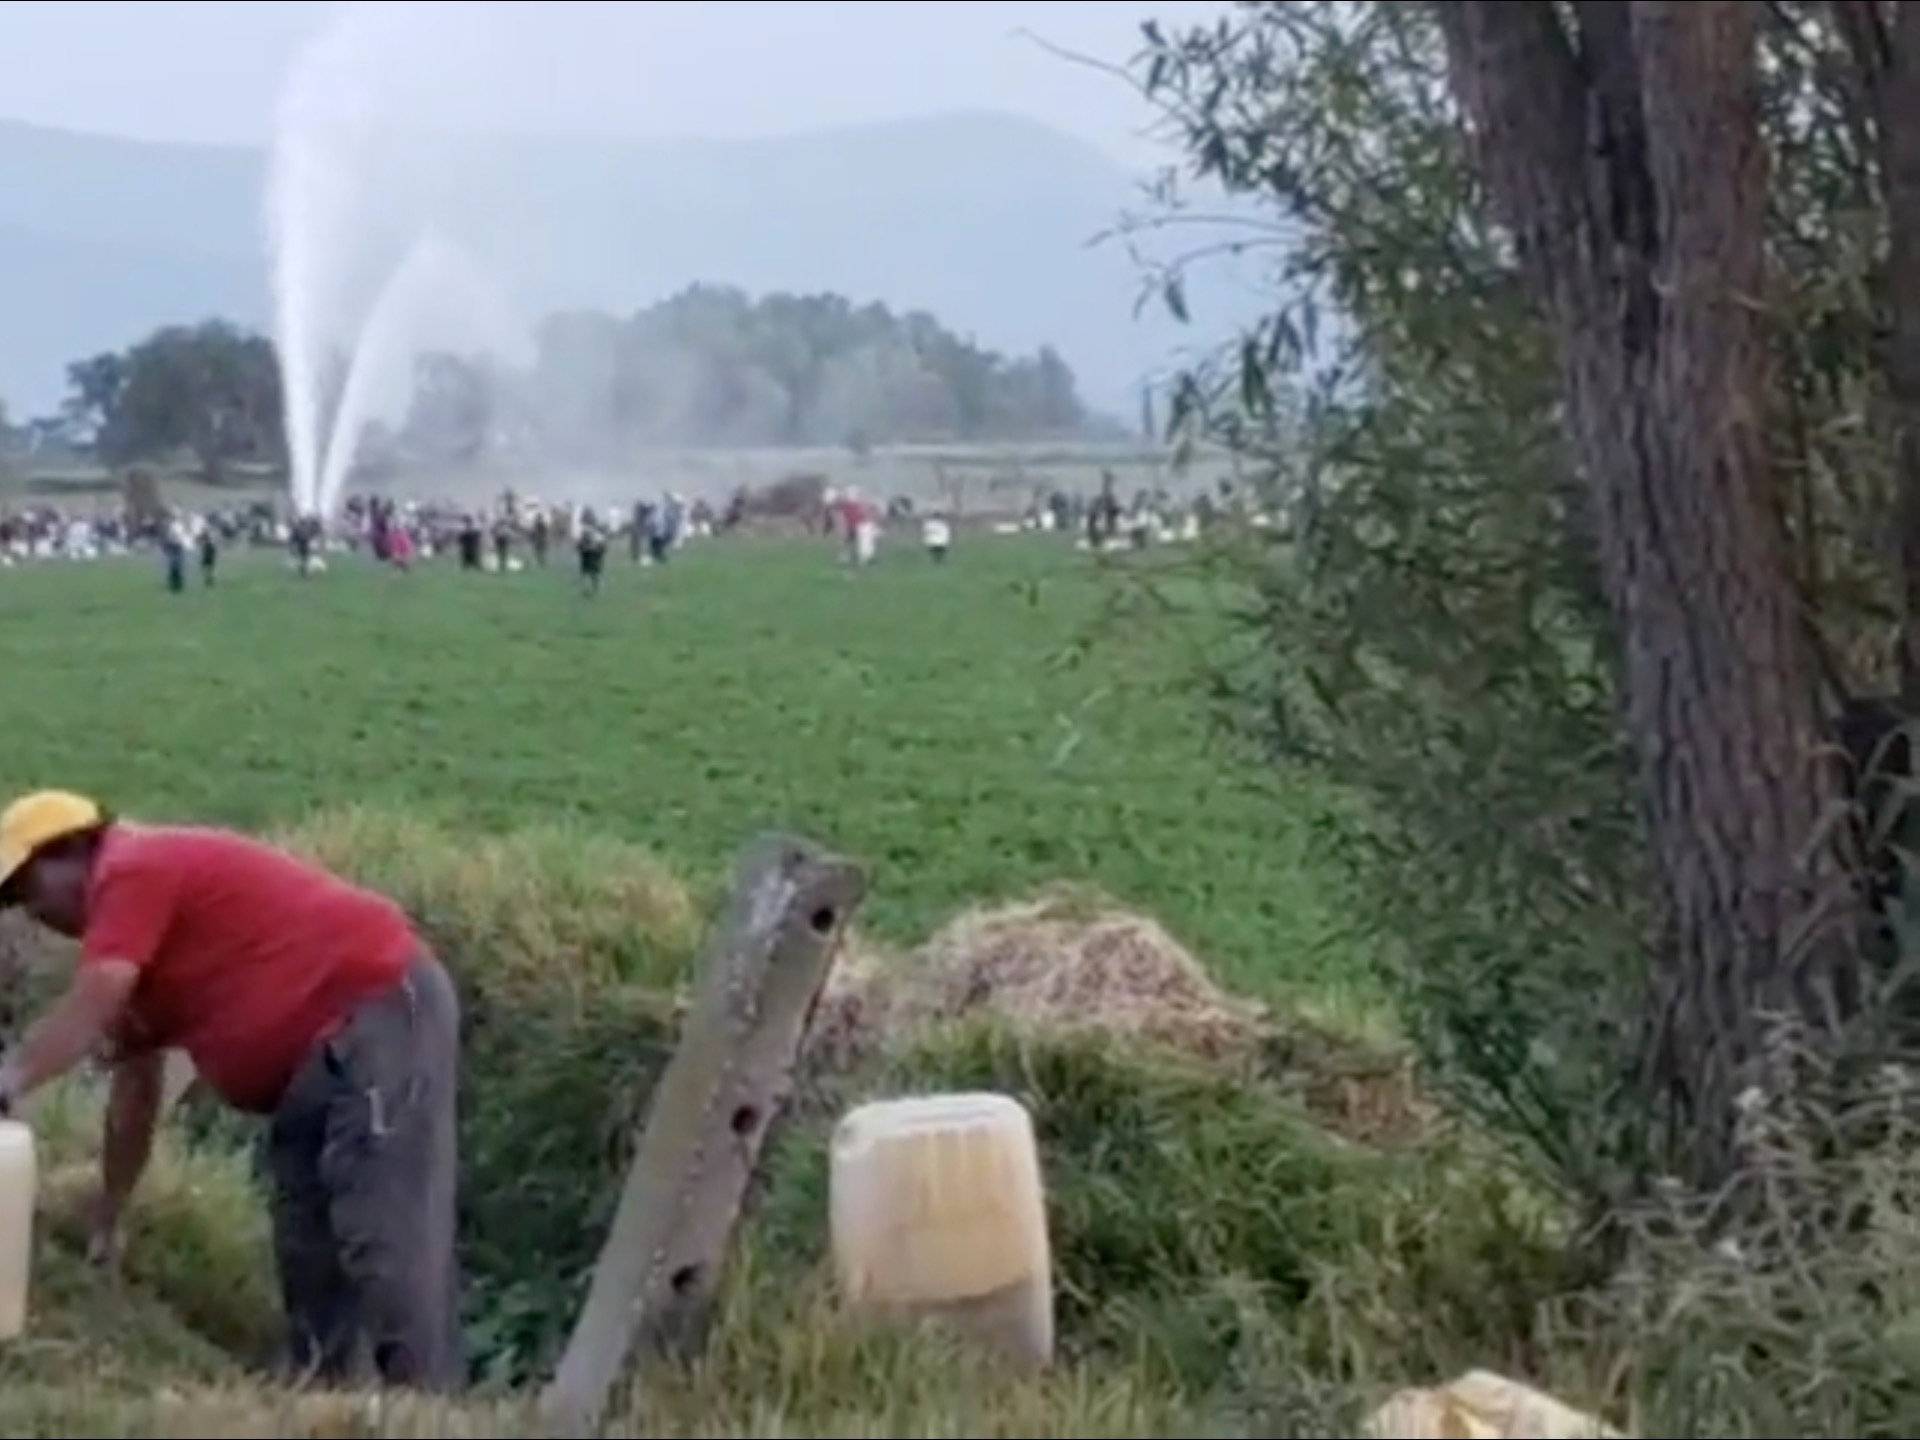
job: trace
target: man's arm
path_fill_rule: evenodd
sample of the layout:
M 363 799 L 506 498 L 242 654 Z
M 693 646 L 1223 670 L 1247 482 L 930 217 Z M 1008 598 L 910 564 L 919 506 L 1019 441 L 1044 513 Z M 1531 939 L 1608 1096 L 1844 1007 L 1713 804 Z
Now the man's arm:
M 118 1225 L 127 1200 L 143 1172 L 150 1155 L 164 1089 L 164 1051 L 148 1050 L 122 1058 L 114 1067 L 106 1112 L 102 1157 L 102 1189 L 91 1219 L 90 1256 L 97 1261 L 111 1264 L 118 1256 Z
M 31 1028 L 18 1048 L 0 1066 L 0 1103 L 9 1106 L 46 1082 L 59 1077 L 88 1057 L 116 1029 L 139 978 L 139 967 L 126 961 L 104 960 L 82 963 L 66 993 L 42 1019 Z

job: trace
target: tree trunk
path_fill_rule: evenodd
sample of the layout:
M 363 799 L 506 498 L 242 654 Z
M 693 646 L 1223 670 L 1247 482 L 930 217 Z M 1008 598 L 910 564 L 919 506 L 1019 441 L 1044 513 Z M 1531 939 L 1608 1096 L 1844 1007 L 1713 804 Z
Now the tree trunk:
M 1908 4 L 1893 5 L 1888 31 L 1887 65 L 1880 91 L 1879 119 L 1881 164 L 1889 221 L 1888 289 L 1893 332 L 1887 370 L 1896 448 L 1903 617 L 1900 651 L 1900 682 L 1905 711 L 1920 716 L 1920 16 Z
M 1890 230 L 1886 278 L 1889 336 L 1886 371 L 1897 493 L 1897 530 L 1903 615 L 1897 656 L 1901 697 L 1907 715 L 1920 715 L 1920 15 L 1908 4 L 1881 5 L 1878 0 L 1838 0 L 1833 12 L 1858 70 L 1875 141 L 1874 152 Z
M 1574 4 L 1571 33 L 1550 3 L 1472 0 L 1435 7 L 1447 44 L 1453 89 L 1470 123 L 1481 169 L 1560 341 L 1569 436 L 1591 495 L 1603 580 L 1621 633 L 1623 702 L 1674 943 L 1657 961 L 1646 1057 L 1686 1143 L 1678 1164 L 1701 1182 L 1725 1172 L 1733 1110 L 1770 1010 L 1824 1017 L 1837 946 L 1800 941 L 1824 895 L 1802 858 L 1837 783 L 1816 760 L 1821 741 L 1816 663 L 1805 632 L 1763 434 L 1768 378 L 1759 316 L 1767 167 L 1757 125 L 1753 8 L 1733 0 Z

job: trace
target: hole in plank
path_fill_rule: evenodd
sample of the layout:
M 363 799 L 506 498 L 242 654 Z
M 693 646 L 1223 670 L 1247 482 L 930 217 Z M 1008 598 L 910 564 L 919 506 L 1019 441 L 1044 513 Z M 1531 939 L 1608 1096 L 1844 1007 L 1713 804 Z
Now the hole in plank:
M 835 911 L 830 907 L 823 907 L 814 913 L 811 919 L 812 928 L 819 934 L 824 935 L 830 932 L 835 922 Z
M 742 1105 L 733 1112 L 730 1123 L 733 1133 L 743 1137 L 751 1133 L 758 1124 L 759 1116 L 757 1108 L 751 1105 Z
M 686 1265 L 675 1271 L 670 1278 L 670 1286 L 675 1294 L 683 1296 L 691 1292 L 699 1277 L 699 1265 Z

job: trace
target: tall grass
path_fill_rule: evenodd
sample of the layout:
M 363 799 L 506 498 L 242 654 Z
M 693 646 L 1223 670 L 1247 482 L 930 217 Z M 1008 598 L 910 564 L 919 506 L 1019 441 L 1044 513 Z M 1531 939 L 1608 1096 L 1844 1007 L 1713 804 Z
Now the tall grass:
M 267 1220 L 248 1154 L 224 1142 L 198 1144 L 171 1127 L 159 1140 L 124 1230 L 123 1278 L 163 1303 L 185 1328 L 241 1362 L 264 1363 L 272 1358 L 280 1333 L 279 1302 L 271 1260 Z M 85 1246 L 87 1207 L 97 1189 L 103 1086 L 83 1080 L 60 1086 L 35 1108 L 33 1119 L 42 1167 L 41 1214 L 52 1235 L 76 1250 Z
M 614 1433 L 673 1435 L 1347 1435 L 1389 1390 L 1484 1366 L 1530 1377 L 1647 1434 L 1894 1434 L 1920 1430 L 1920 1236 L 1919 1081 L 1893 1070 L 1844 1087 L 1795 1053 L 1753 1098 L 1745 1127 L 1747 1204 L 1734 1213 L 1665 1197 L 1625 1217 L 1629 1262 L 1599 1282 L 1573 1269 L 1568 1216 L 1474 1128 L 1442 1117 L 1379 1146 L 1330 1131 L 1310 1101 L 1338 1052 L 1279 1045 L 1258 1065 L 1216 1064 L 1153 1042 L 972 1016 L 891 1030 L 865 1062 L 817 1075 L 773 1135 L 705 1348 L 691 1364 L 653 1364 L 634 1376 L 614 1415 Z M 464 1240 L 474 1283 L 468 1318 L 491 1383 L 458 1404 L 281 1390 L 258 1367 L 278 1330 L 260 1198 L 244 1151 L 224 1127 L 171 1126 L 132 1214 L 124 1276 L 113 1281 L 77 1258 L 97 1130 L 97 1094 L 81 1081 L 51 1095 L 35 1115 L 49 1167 L 33 1332 L 0 1352 L 0 1431 L 12 1434 L 383 1435 L 532 1433 L 523 1381 L 547 1366 L 599 1241 L 652 1079 L 669 1053 L 700 906 L 644 851 L 553 831 L 473 841 L 412 819 L 359 811 L 319 817 L 288 841 L 402 898 L 459 973 L 469 1021 Z M 1031 1108 L 1041 1141 L 1055 1259 L 1059 1363 L 1046 1375 L 1014 1379 L 939 1329 L 879 1330 L 839 1303 L 826 1246 L 827 1135 L 844 1107 L 878 1096 L 956 1088 L 1005 1090 Z
M 1391 1151 L 1356 1145 L 1324 1130 L 1299 1097 L 1313 1086 L 1299 1074 L 1212 1065 L 1144 1040 L 1010 1028 L 979 1018 L 886 1033 L 875 1057 L 853 1070 L 819 1076 L 773 1137 L 708 1348 L 693 1365 L 648 1370 L 615 1422 L 638 1434 L 1056 1434 L 1343 1433 L 1377 1389 L 1468 1362 L 1519 1361 L 1533 1299 L 1556 1287 L 1554 1214 L 1524 1184 L 1445 1132 Z M 653 1077 L 669 1053 L 701 906 L 642 849 L 557 829 L 474 840 L 413 818 L 357 809 L 320 816 L 284 836 L 288 844 L 401 899 L 457 975 L 467 1013 L 464 1237 L 471 1333 L 495 1383 L 534 1377 L 549 1363 L 598 1245 Z M 1005 1089 L 1033 1109 L 1044 1151 L 1056 1261 L 1061 1362 L 1051 1374 L 1016 1383 L 942 1334 L 874 1332 L 838 1304 L 826 1254 L 826 1135 L 842 1107 L 878 1095 L 960 1087 Z M 525 1417 L 505 1394 L 439 1414 L 296 1397 L 243 1377 L 275 1323 L 260 1206 L 237 1135 L 217 1125 L 172 1134 L 135 1209 L 125 1285 L 146 1344 L 106 1343 L 125 1376 L 90 1398 L 22 1365 L 0 1427 L 174 1433 L 397 1433 L 424 1423 L 467 1434 L 520 1429 Z M 55 1158 L 53 1245 L 39 1335 L 89 1329 L 105 1283 L 73 1259 L 94 1100 L 78 1090 L 55 1099 L 42 1122 Z
M 1017 1096 L 1034 1114 L 1048 1187 L 1060 1349 L 1079 1364 L 1123 1372 L 1156 1393 L 1183 1395 L 1210 1412 L 1244 1406 L 1247 1375 L 1272 1376 L 1279 1351 L 1348 1397 L 1467 1363 L 1519 1362 L 1534 1297 L 1554 1293 L 1560 1278 L 1555 1211 L 1518 1178 L 1453 1136 L 1390 1152 L 1343 1142 L 1321 1128 L 1279 1078 L 1216 1070 L 1171 1050 L 1084 1033 L 1052 1036 L 963 1021 L 912 1040 L 842 1086 L 833 1109 L 877 1096 L 933 1090 L 993 1089 Z M 796 1125 L 776 1151 L 754 1233 L 797 1267 L 821 1256 L 826 1174 L 823 1116 Z
M 509 834 L 466 833 L 395 810 L 361 806 L 320 813 L 278 837 L 290 848 L 401 901 L 454 972 L 496 995 L 590 1008 L 608 988 L 635 984 L 669 992 L 682 982 L 700 931 L 701 910 L 694 896 L 649 850 L 587 829 L 552 825 L 516 830 Z
M 1556 1310 L 1564 1350 L 1604 1361 L 1645 1433 L 1774 1436 L 1902 1436 L 1920 1433 L 1920 1077 L 1897 1065 L 1853 1075 L 1790 1028 L 1774 1035 L 1766 1076 L 1743 1096 L 1738 1132 L 1743 1164 L 1725 1195 L 1702 1197 L 1672 1187 L 1624 1216 L 1633 1238 L 1629 1261 L 1604 1287 Z
M 504 1383 L 538 1374 L 551 1360 L 584 1291 L 585 1278 L 611 1214 L 644 1101 L 671 1051 L 676 993 L 684 980 L 699 931 L 699 908 L 685 887 L 643 848 L 583 831 L 546 827 L 500 836 L 470 836 L 393 812 L 361 808 L 319 815 L 283 837 L 288 846 L 402 902 L 455 979 L 463 1005 L 462 1229 L 469 1337 L 483 1374 Z

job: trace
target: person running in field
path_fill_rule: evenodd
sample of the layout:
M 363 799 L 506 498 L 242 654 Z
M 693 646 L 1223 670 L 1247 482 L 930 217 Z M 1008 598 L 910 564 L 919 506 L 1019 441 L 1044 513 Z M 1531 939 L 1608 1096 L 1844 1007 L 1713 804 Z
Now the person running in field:
M 461 569 L 477 571 L 482 568 L 481 560 L 483 540 L 483 534 L 477 520 L 469 513 L 463 517 L 458 536 Z
M 948 557 L 952 542 L 951 525 L 944 515 L 935 512 L 928 515 L 922 525 L 923 540 L 930 555 L 936 563 L 944 563 Z
M 609 539 L 590 509 L 582 518 L 577 543 L 582 591 L 587 595 L 596 596 L 600 593 Z
M 199 561 L 205 587 L 212 588 L 215 583 L 219 551 L 217 539 L 211 525 L 202 530 L 199 541 Z
M 294 520 L 290 535 L 290 541 L 299 575 L 305 579 L 312 573 L 315 544 L 319 536 L 319 522 L 317 517 L 299 516 Z
M 851 566 L 860 567 L 870 564 L 876 555 L 879 526 L 874 508 L 855 488 L 849 487 L 841 504 L 842 520 L 847 561 Z
M 496 572 L 504 575 L 509 572 L 513 534 L 512 521 L 503 515 L 495 524 L 493 531 L 493 541 L 496 559 Z
M 543 508 L 534 517 L 530 532 L 531 544 L 537 566 L 544 568 L 548 563 L 548 557 L 551 538 L 551 524 Z
M 272 847 L 228 831 L 125 823 L 78 794 L 42 790 L 0 811 L 0 906 L 17 905 L 46 928 L 80 942 L 69 988 L 0 1061 L 0 1110 L 101 1052 L 112 1064 L 102 1149 L 102 1186 L 91 1216 L 90 1252 L 103 1264 L 117 1260 L 121 1215 L 150 1154 L 161 1104 L 165 1050 L 185 1050 L 203 1083 L 237 1109 L 268 1117 L 264 1150 L 271 1179 L 273 1244 L 297 1370 L 334 1384 L 350 1381 L 364 1344 L 381 1378 L 391 1384 L 450 1391 L 465 1380 L 457 1311 L 456 1223 L 458 1003 L 451 981 L 397 904 Z
M 669 501 L 664 501 L 652 509 L 649 519 L 650 525 L 648 538 L 649 552 L 652 563 L 665 566 L 669 559 L 675 534 L 675 516 Z
M 636 564 L 641 563 L 651 536 L 653 507 L 642 500 L 633 506 L 629 531 L 630 560 Z
M 404 524 L 394 524 L 386 534 L 387 561 L 396 569 L 403 573 L 409 572 L 415 555 L 415 543 L 410 529 Z
M 183 527 L 177 519 L 168 519 L 162 534 L 161 546 L 166 567 L 166 580 L 168 591 L 176 594 L 184 592 L 186 583 L 185 574 L 187 542 Z

